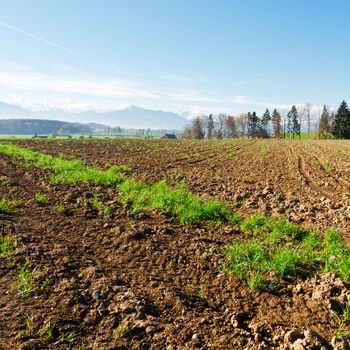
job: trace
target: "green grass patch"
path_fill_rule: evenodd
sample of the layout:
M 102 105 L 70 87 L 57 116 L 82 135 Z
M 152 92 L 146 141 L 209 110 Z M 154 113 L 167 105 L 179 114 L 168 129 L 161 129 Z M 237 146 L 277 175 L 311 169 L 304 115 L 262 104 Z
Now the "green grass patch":
M 25 314 L 23 318 L 24 325 L 26 329 L 26 334 L 29 338 L 32 334 L 33 328 L 32 321 L 31 317 L 27 314 Z
M 48 340 L 52 339 L 54 336 L 56 325 L 57 320 L 49 320 L 44 322 L 38 331 L 37 334 L 39 337 L 43 337 L 47 339 Z
M 260 152 L 260 155 L 264 157 L 268 157 L 270 154 L 270 152 L 268 150 L 264 149 L 263 148 Z
M 96 167 L 89 167 L 79 160 L 67 160 L 62 156 L 58 157 L 54 157 L 10 144 L 0 144 L 0 152 L 11 156 L 21 158 L 25 161 L 24 165 L 28 167 L 31 166 L 50 170 L 50 179 L 53 184 L 74 184 L 78 182 L 90 182 L 96 185 L 105 185 L 105 186 L 117 184 L 123 181 L 123 177 L 118 173 L 126 171 L 130 168 L 122 166 L 113 166 L 103 171 Z
M 104 207 L 103 211 L 103 215 L 105 218 L 109 218 L 110 217 L 114 214 L 115 210 L 112 206 L 108 206 Z
M 305 234 L 304 230 L 299 226 L 294 224 L 287 220 L 283 218 L 277 220 L 272 218 L 259 215 L 253 215 L 249 217 L 241 222 L 240 227 L 245 234 L 261 235 L 268 232 L 271 243 L 277 243 L 282 240 L 282 239 L 286 241 L 287 237 L 294 238 L 299 238 Z
M 333 167 L 330 163 L 326 162 L 321 162 L 321 164 L 325 172 L 329 173 L 333 171 Z
M 236 153 L 234 152 L 229 152 L 228 155 L 228 157 L 232 158 L 236 156 Z
M 183 289 L 185 293 L 192 295 L 203 300 L 207 299 L 206 298 L 205 294 L 198 288 L 190 284 L 187 284 Z
M 350 253 L 349 248 L 345 247 L 340 236 L 336 231 L 331 229 L 327 231 L 324 240 L 323 249 L 321 253 L 321 256 L 324 261 L 323 271 L 332 271 L 336 272 L 342 279 L 346 281 L 350 281 Z
M 42 205 L 46 205 L 48 204 L 50 200 L 49 196 L 40 192 L 36 192 L 38 193 L 35 193 L 35 199 L 37 203 Z
M 6 258 L 10 256 L 15 252 L 17 245 L 17 241 L 8 234 L 9 235 L 1 235 L 0 233 L 0 258 Z
M 88 182 L 98 185 L 116 185 L 119 193 L 121 202 L 131 204 L 134 212 L 139 212 L 145 209 L 155 209 L 172 215 L 178 219 L 181 223 L 186 224 L 202 221 L 210 221 L 216 223 L 221 223 L 226 222 L 235 224 L 239 222 L 239 217 L 230 211 L 226 205 L 214 200 L 207 200 L 201 199 L 187 191 L 183 187 L 171 188 L 163 181 L 157 183 L 153 185 L 149 185 L 132 180 L 127 180 L 118 173 L 130 171 L 129 167 L 121 166 L 113 166 L 105 170 L 102 170 L 96 167 L 89 167 L 83 164 L 80 160 L 72 159 L 67 160 L 62 156 L 55 158 L 49 155 L 44 154 L 10 144 L 0 144 L 0 152 L 17 158 L 24 159 L 24 166 L 32 166 L 50 170 L 50 181 L 55 184 L 73 184 L 79 182 Z M 90 203 L 93 207 L 100 208 L 97 198 L 93 198 Z
M 98 196 L 94 194 L 89 200 L 90 205 L 92 209 L 96 209 L 97 210 L 99 209 L 101 204 L 100 203 L 99 197 Z
M 21 294 L 24 296 L 34 295 L 38 294 L 38 288 L 36 287 L 34 282 L 36 273 L 35 269 L 30 271 L 25 266 L 21 266 L 18 273 L 17 278 L 17 282 L 15 283 L 15 287 L 20 290 Z
M 226 205 L 224 205 L 214 200 L 204 200 L 197 197 L 180 187 L 174 189 L 167 186 L 165 182 L 161 181 L 153 185 L 148 185 L 131 180 L 127 180 L 118 186 L 119 198 L 122 203 L 131 203 L 134 212 L 139 212 L 145 209 L 153 209 L 165 212 L 170 214 L 177 218 L 181 223 L 186 224 L 202 221 L 210 221 L 216 223 L 228 222 L 236 224 L 239 220 L 237 216 L 229 211 Z
M 5 214 L 11 213 L 13 211 L 14 201 L 12 200 L 7 199 L 6 197 L 2 197 L 0 200 L 0 213 Z
M 241 222 L 241 228 L 246 234 L 248 239 L 244 242 L 236 242 L 226 247 L 223 252 L 224 256 L 223 268 L 225 272 L 237 275 L 240 279 L 245 280 L 251 289 L 264 289 L 269 290 L 277 288 L 287 276 L 305 276 L 316 271 L 329 271 L 334 272 L 345 281 L 350 281 L 350 251 L 344 244 L 339 234 L 333 229 L 327 231 L 324 238 L 314 232 L 308 232 L 285 219 L 276 220 L 259 216 L 253 216 Z
M 113 334 L 113 338 L 116 339 L 121 339 L 127 337 L 133 330 L 132 326 L 131 326 L 126 322 L 123 320 L 121 320 L 118 326 L 114 331 Z
M 64 333 L 60 340 L 60 342 L 65 343 L 67 346 L 67 350 L 71 350 L 73 346 L 76 341 L 77 335 L 78 335 L 76 331 L 69 331 L 71 332 Z
M 62 214 L 68 214 L 69 212 L 68 208 L 66 208 L 64 204 L 59 204 L 56 208 L 57 212 L 61 213 Z

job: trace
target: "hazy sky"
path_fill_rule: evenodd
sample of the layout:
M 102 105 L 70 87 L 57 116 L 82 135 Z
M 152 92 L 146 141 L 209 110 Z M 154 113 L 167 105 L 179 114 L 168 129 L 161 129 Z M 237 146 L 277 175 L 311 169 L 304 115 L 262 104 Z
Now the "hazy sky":
M 350 100 L 349 40 L 350 1 L 342 0 L 106 0 L 0 0 L 0 100 L 36 108 L 96 108 L 103 109 L 120 108 L 132 104 L 154 109 L 193 113 L 218 112 L 237 113 L 254 109 L 261 111 L 267 107 L 281 107 L 308 102 L 318 105 L 326 104 L 336 106 L 344 99 Z

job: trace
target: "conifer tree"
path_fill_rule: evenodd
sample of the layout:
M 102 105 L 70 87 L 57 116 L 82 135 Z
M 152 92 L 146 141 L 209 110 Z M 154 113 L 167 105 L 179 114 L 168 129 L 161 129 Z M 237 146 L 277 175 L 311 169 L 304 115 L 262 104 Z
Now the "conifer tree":
M 193 122 L 191 129 L 192 133 L 192 137 L 196 139 L 204 139 L 205 134 L 204 133 L 203 126 L 203 122 L 201 118 L 199 117 L 197 117 Z
M 297 109 L 295 105 L 293 105 L 291 109 L 288 113 L 287 115 L 288 119 L 288 132 L 293 134 L 292 135 L 293 139 L 295 138 L 295 134 L 299 134 L 299 138 L 300 136 L 301 126 L 299 122 L 299 117 Z
M 268 124 L 271 120 L 271 116 L 269 111 L 267 108 L 261 119 L 261 123 L 262 135 L 265 139 L 266 138 L 268 137 Z
M 213 138 L 214 126 L 214 122 L 212 114 L 210 114 L 208 118 L 207 127 L 207 137 L 208 139 L 212 139 Z
M 319 138 L 326 138 L 331 129 L 331 117 L 329 112 L 326 106 L 324 105 L 323 109 L 318 125 L 318 131 Z
M 260 119 L 257 115 L 255 111 L 251 113 L 249 111 L 248 116 L 248 136 L 253 137 L 258 137 L 260 133 Z
M 288 138 L 291 138 L 292 128 L 292 115 L 290 111 L 289 111 L 287 115 L 287 128 Z
M 334 134 L 336 138 L 341 139 L 346 138 L 350 138 L 350 112 L 348 108 L 347 104 L 344 99 L 339 107 L 335 116 L 334 123 Z

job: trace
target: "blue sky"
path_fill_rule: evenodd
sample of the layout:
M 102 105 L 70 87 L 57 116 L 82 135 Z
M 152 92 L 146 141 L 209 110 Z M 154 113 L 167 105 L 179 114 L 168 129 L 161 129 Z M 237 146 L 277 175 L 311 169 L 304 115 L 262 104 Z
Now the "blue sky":
M 37 109 L 55 108 L 80 109 L 96 108 L 101 109 L 122 108 L 132 104 L 150 108 L 195 114 L 214 112 L 238 113 L 254 109 L 261 113 L 266 107 L 288 108 L 292 104 L 311 103 L 316 106 L 324 104 L 335 107 L 344 99 L 350 99 L 349 44 L 350 28 L 348 24 L 350 13 L 350 2 L 343 0 L 133 0 L 31 0 L 0 0 L 0 100 Z

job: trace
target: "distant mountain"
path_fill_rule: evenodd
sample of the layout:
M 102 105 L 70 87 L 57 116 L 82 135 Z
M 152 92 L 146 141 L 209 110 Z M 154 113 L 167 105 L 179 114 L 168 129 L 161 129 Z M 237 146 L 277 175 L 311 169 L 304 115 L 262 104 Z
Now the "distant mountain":
M 96 123 L 89 123 L 87 124 L 89 128 L 93 131 L 105 131 L 111 128 L 107 125 Z
M 59 120 L 73 122 L 106 124 L 110 126 L 119 126 L 123 128 L 166 129 L 182 129 L 188 122 L 186 118 L 175 113 L 158 110 L 152 110 L 139 107 L 133 106 L 120 110 L 116 110 L 105 112 L 90 110 L 82 112 L 73 112 L 60 109 L 34 112 L 24 108 L 0 102 L 0 119 L 17 118 L 33 118 L 40 119 Z
M 88 133 L 92 131 L 90 127 L 87 125 L 82 124 L 50 120 L 32 119 L 5 119 L 0 121 L 0 134 L 9 135 L 20 135 L 43 134 L 52 134 L 65 135 L 73 133 Z
M 111 125 L 119 125 L 123 127 L 130 128 L 140 128 L 163 129 L 180 129 L 187 124 L 187 119 L 184 118 L 174 113 L 170 112 L 166 112 L 159 110 L 151 110 L 142 108 L 135 106 L 131 106 L 127 108 L 122 110 L 117 110 L 109 112 L 103 113 L 102 119 L 104 123 Z

